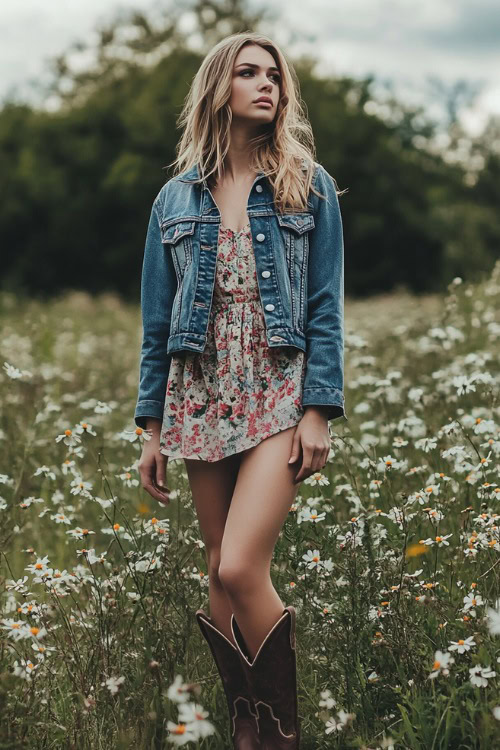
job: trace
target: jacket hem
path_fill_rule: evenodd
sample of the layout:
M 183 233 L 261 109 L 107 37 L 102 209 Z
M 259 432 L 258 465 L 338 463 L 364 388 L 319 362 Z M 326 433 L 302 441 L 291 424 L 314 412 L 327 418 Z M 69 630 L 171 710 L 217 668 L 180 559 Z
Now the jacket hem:
M 286 346 L 292 346 L 306 353 L 306 340 L 305 335 L 286 327 L 277 327 L 267 330 L 267 343 L 270 348 L 274 348 Z M 207 339 L 207 335 L 190 332 L 179 332 L 168 337 L 167 354 L 170 355 L 178 351 L 182 351 L 186 350 L 200 352 L 204 351 Z

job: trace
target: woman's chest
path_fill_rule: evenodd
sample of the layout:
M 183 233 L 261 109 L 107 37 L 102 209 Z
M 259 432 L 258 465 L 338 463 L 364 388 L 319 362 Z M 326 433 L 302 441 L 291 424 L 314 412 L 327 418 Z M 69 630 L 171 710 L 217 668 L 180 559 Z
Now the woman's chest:
M 251 179 L 241 183 L 232 183 L 226 182 L 210 188 L 211 195 L 219 210 L 222 225 L 236 233 L 241 231 L 248 225 L 248 212 L 247 214 L 249 195 L 255 178 L 253 175 Z

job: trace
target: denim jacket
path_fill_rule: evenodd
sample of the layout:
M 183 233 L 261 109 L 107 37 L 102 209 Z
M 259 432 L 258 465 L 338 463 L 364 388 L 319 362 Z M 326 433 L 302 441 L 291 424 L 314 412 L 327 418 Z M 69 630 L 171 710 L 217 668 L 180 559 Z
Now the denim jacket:
M 306 212 L 282 214 L 275 210 L 271 186 L 262 172 L 257 173 L 248 197 L 247 213 L 250 224 L 258 283 L 269 347 L 291 346 L 306 352 L 306 368 L 302 405 L 324 405 L 329 420 L 341 417 L 347 420 L 344 407 L 344 261 L 343 235 L 340 208 L 333 180 L 323 166 L 315 162 L 313 185 L 327 199 L 319 198 L 310 190 Z M 202 181 L 197 164 L 164 184 L 153 203 L 146 238 L 141 281 L 141 305 L 143 329 L 138 398 L 134 418 L 137 426 L 145 428 L 147 416 L 162 419 L 170 364 L 173 353 L 181 351 L 202 352 L 205 347 L 215 281 L 219 226 L 221 215 L 206 181 Z

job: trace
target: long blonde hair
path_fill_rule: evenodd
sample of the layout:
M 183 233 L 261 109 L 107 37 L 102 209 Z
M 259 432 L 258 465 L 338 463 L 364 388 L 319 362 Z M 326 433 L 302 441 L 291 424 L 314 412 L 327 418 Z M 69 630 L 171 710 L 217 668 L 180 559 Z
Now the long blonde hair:
M 199 164 L 200 181 L 222 178 L 224 160 L 229 148 L 232 113 L 229 104 L 235 59 L 242 48 L 250 44 L 256 44 L 267 50 L 273 57 L 281 75 L 280 97 L 274 122 L 262 127 L 262 132 L 251 140 L 250 170 L 264 173 L 272 187 L 276 209 L 281 213 L 307 210 L 308 193 L 311 188 L 316 195 L 321 195 L 312 186 L 315 162 L 315 145 L 311 126 L 303 110 L 297 75 L 278 46 L 268 37 L 256 32 L 246 31 L 233 34 L 219 41 L 206 56 L 194 78 L 177 122 L 184 132 L 176 148 L 177 157 L 168 167 L 174 167 L 174 176 Z

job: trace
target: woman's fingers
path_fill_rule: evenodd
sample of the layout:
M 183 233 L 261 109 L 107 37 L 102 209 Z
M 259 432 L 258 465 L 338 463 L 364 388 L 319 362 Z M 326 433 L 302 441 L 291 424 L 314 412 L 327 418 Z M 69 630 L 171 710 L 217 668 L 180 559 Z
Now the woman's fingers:
M 297 483 L 317 472 L 322 470 L 326 464 L 328 457 L 328 453 L 320 446 L 314 447 L 310 446 L 302 447 L 302 465 L 299 472 L 296 476 L 294 481 Z
M 168 505 L 170 501 L 168 495 L 168 489 L 159 485 L 159 481 L 165 482 L 165 473 L 166 461 L 158 459 L 157 455 L 162 456 L 163 460 L 163 454 L 159 454 L 154 453 L 148 459 L 146 463 L 139 466 L 139 470 L 142 487 L 155 499 L 164 505 Z
M 295 483 L 302 481 L 313 473 L 311 469 L 312 461 L 314 452 L 312 448 L 308 446 L 304 446 L 302 443 L 302 455 L 303 459 L 301 468 L 295 478 Z
M 157 486 L 162 487 L 165 485 L 166 475 L 166 467 L 168 459 L 161 453 L 156 454 L 156 476 L 155 478 Z
M 145 476 L 142 482 L 142 487 L 155 499 L 164 504 L 168 504 L 170 502 L 166 491 L 156 485 L 156 480 L 150 476 Z

